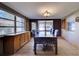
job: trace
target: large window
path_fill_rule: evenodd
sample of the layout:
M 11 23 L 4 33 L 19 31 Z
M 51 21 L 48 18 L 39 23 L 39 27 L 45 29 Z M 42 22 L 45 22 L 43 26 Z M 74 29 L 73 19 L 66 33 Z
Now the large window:
M 25 31 L 25 22 L 23 18 L 19 17 L 7 12 L 3 10 L 0 10 L 0 35 L 12 34 L 13 33 L 21 32 Z M 16 17 L 16 20 L 15 18 Z
M 38 21 L 38 28 L 39 34 L 43 35 L 47 34 L 45 35 L 50 35 L 51 33 L 50 32 L 53 28 L 53 21 L 49 20 L 51 21 Z

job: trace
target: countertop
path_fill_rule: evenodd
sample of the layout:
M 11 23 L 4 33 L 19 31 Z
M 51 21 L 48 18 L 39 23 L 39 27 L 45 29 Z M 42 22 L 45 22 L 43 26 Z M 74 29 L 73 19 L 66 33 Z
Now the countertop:
M 0 35 L 0 37 L 9 36 L 14 36 L 22 34 L 27 32 L 31 32 L 30 31 L 27 31 L 18 33 L 8 34 Z

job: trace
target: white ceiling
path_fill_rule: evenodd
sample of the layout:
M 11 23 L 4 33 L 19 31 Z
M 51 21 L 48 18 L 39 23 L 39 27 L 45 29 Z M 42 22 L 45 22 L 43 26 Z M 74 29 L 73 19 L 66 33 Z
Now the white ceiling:
M 53 19 L 57 18 L 55 19 L 60 18 L 61 19 L 66 16 L 75 11 L 79 9 L 79 3 L 77 2 L 71 2 L 73 3 L 69 2 L 3 2 L 4 4 L 10 7 L 24 15 L 31 19 L 45 19 L 45 17 L 41 14 L 46 10 L 48 10 L 51 14 L 52 15 L 47 18 L 51 19 Z

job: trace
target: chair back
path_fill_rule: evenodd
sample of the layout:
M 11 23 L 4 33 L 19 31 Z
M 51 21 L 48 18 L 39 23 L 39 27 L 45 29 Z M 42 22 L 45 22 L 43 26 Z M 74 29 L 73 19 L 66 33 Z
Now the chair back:
M 58 29 L 57 28 L 54 32 L 54 36 L 57 37 L 58 33 Z

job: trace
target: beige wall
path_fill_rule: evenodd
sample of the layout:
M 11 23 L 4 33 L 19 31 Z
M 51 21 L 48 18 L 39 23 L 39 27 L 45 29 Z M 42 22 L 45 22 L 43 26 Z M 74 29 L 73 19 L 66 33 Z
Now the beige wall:
M 75 26 L 75 30 L 73 31 L 69 31 L 66 29 L 62 29 L 62 36 L 68 41 L 78 48 L 79 48 L 79 22 L 77 22 L 76 23 L 75 18 L 79 16 L 79 12 L 77 12 L 72 15 L 66 18 L 68 24 L 68 22 L 74 22 Z

